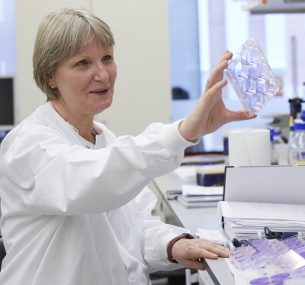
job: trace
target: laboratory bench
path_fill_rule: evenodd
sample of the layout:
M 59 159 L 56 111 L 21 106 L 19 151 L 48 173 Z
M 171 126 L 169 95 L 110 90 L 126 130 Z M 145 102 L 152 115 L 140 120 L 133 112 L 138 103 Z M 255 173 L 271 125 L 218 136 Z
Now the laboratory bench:
M 167 191 L 170 190 L 181 189 L 184 182 L 179 175 L 174 172 L 171 173 L 154 179 L 150 186 L 153 192 L 155 192 L 159 200 L 158 211 L 165 222 L 181 226 L 189 230 L 194 234 L 196 233 L 199 228 L 206 229 L 222 230 L 220 217 L 217 213 L 217 207 L 195 208 L 186 208 L 180 204 L 177 200 L 167 200 Z M 233 276 L 224 259 L 220 258 L 217 260 L 205 260 L 208 273 L 213 282 L 208 284 L 222 284 L 231 285 L 235 284 Z M 200 282 L 200 275 L 204 278 L 205 271 L 199 273 L 199 284 L 206 284 L 208 283 Z

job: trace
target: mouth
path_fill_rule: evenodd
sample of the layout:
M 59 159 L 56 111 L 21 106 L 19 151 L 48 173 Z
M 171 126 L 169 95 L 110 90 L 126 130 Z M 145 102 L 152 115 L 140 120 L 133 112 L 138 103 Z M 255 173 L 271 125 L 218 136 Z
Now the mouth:
M 97 88 L 99 89 L 94 89 L 89 91 L 89 94 L 98 95 L 104 95 L 108 93 L 109 89 L 110 88 Z

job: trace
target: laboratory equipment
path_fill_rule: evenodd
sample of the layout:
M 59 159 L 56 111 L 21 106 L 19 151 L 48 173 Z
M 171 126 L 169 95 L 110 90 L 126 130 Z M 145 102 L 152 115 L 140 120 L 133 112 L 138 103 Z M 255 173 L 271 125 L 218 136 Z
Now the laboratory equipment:
M 295 119 L 299 119 L 302 111 L 302 103 L 305 103 L 304 99 L 300 98 L 298 95 L 298 77 L 297 56 L 297 44 L 296 40 L 297 40 L 295 36 L 290 37 L 291 45 L 291 78 L 292 82 L 291 83 L 293 90 L 293 97 L 288 100 L 290 109 L 290 116 L 289 127 L 292 132 L 294 125 L 293 127 L 294 121 Z
M 302 99 L 298 97 L 295 97 L 288 100 L 290 109 L 290 115 L 293 121 L 293 119 L 298 119 L 302 111 L 302 103 L 304 103 L 305 101 Z
M 271 129 L 270 127 L 270 134 L 271 154 L 271 163 L 272 165 L 276 165 L 285 160 L 288 160 L 284 158 L 286 157 L 281 157 L 282 155 L 285 156 L 286 154 L 284 150 L 285 143 L 282 137 L 282 133 L 280 128 L 276 127 L 272 127 Z
M 289 157 L 289 162 L 290 164 L 299 165 L 305 165 L 305 122 L 300 119 L 295 119 L 294 122 L 293 126 L 293 130 L 290 131 L 289 136 L 289 147 L 288 151 Z
M 225 72 L 235 91 L 236 92 L 243 107 L 251 113 L 257 114 L 273 96 L 277 94 L 280 88 L 280 81 L 273 73 L 262 50 L 254 39 L 251 38 L 246 41 L 236 53 L 234 57 L 230 60 L 227 68 Z

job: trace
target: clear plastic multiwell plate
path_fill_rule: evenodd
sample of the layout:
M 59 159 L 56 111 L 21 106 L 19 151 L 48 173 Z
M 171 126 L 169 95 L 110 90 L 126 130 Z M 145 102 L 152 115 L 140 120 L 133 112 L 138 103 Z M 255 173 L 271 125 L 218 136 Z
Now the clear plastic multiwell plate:
M 270 99 L 278 93 L 280 86 L 279 80 L 272 71 L 262 50 L 254 39 L 250 38 L 240 48 L 229 62 L 228 66 L 225 72 L 234 89 L 238 96 L 243 107 L 251 113 L 257 114 L 265 105 Z

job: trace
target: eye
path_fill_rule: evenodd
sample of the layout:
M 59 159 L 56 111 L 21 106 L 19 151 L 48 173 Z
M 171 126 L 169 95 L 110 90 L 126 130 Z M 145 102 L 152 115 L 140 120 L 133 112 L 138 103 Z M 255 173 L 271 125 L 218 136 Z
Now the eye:
M 79 61 L 76 63 L 76 66 L 87 66 L 89 63 L 89 61 L 85 59 L 83 59 Z
M 113 56 L 111 55 L 104 55 L 106 56 L 102 57 L 102 62 L 111 62 L 113 60 Z

